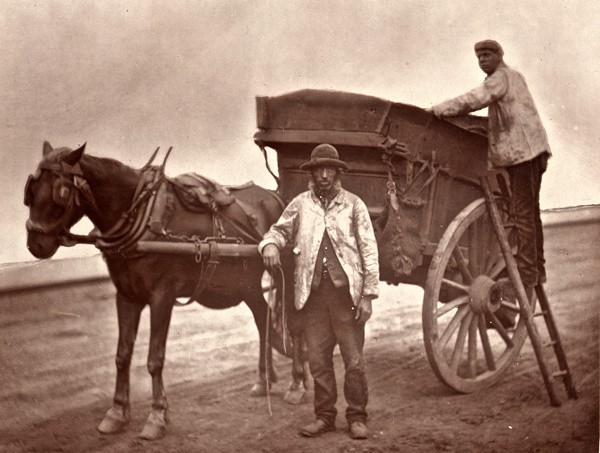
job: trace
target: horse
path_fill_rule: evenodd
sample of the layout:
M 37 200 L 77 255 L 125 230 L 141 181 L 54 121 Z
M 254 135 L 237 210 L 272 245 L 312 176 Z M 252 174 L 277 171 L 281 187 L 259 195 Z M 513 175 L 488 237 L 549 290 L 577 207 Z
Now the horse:
M 147 368 L 152 380 L 152 409 L 139 437 L 150 440 L 164 437 L 168 421 L 168 405 L 162 377 L 168 329 L 173 308 L 179 297 L 187 297 L 207 307 L 221 309 L 235 306 L 244 301 L 251 311 L 259 332 L 258 380 L 251 388 L 252 396 L 266 396 L 270 383 L 278 380 L 272 365 L 270 344 L 284 353 L 281 338 L 273 328 L 269 333 L 267 322 L 269 314 L 260 282 L 264 269 L 260 256 L 243 258 L 219 257 L 217 245 L 227 240 L 255 244 L 282 213 L 284 206 L 276 193 L 251 183 L 237 188 L 227 187 L 192 173 L 179 178 L 165 178 L 163 166 L 150 165 L 159 149 L 142 169 L 134 169 L 114 159 L 91 156 L 85 153 L 86 143 L 74 150 L 67 147 L 54 148 L 44 141 L 41 160 L 35 173 L 29 176 L 25 189 L 25 203 L 29 208 L 29 217 L 26 223 L 28 251 L 36 258 L 44 259 L 52 257 L 60 246 L 69 246 L 83 242 L 93 243 L 102 251 L 111 279 L 115 286 L 119 333 L 116 357 L 116 381 L 113 402 L 97 428 L 103 434 L 113 434 L 125 430 L 130 420 L 130 365 L 142 309 L 148 305 L 150 310 L 150 338 Z M 136 247 L 140 241 L 157 241 L 197 244 L 197 254 L 156 254 L 140 252 Z M 94 230 L 87 237 L 70 234 L 70 228 L 85 216 L 94 224 Z M 210 253 L 202 255 L 200 245 L 210 244 Z M 196 196 L 195 204 L 185 199 Z

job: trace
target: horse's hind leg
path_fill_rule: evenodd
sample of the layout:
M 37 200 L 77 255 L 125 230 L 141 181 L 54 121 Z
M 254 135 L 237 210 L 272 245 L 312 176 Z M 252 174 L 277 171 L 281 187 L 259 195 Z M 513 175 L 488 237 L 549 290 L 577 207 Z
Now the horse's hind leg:
M 246 301 L 247 304 L 251 310 L 259 332 L 259 362 L 258 366 L 259 372 L 259 376 L 258 380 L 253 386 L 251 390 L 251 395 L 257 397 L 267 395 L 267 369 L 269 374 L 269 383 L 277 382 L 277 377 L 272 364 L 272 347 L 266 348 L 267 319 L 268 307 L 261 294 L 257 296 L 249 296 Z
M 298 404 L 302 402 L 303 398 L 306 393 L 307 387 L 306 383 L 307 379 L 304 363 L 306 355 L 304 349 L 304 341 L 302 323 L 302 318 L 300 314 L 292 310 L 291 312 L 288 312 L 287 324 L 292 340 L 292 380 L 289 384 L 286 393 L 284 397 L 284 401 L 290 404 Z
M 151 311 L 150 315 L 151 327 L 149 348 L 147 366 L 152 379 L 152 391 L 153 395 L 152 404 L 152 410 L 140 435 L 141 438 L 149 440 L 155 440 L 164 436 L 168 419 L 168 406 L 163 383 L 162 373 L 164 364 L 166 348 L 166 343 L 173 305 L 173 299 L 166 297 L 160 299 L 156 298 L 150 303 Z
M 301 337 L 292 335 L 292 379 L 289 384 L 286 393 L 284 397 L 284 401 L 289 404 L 299 404 L 301 403 L 306 392 L 306 387 L 304 384 L 304 370 L 302 360 L 302 353 L 301 349 L 302 339 Z
M 130 419 L 129 391 L 130 385 L 130 365 L 141 314 L 142 306 L 133 303 L 128 300 L 119 292 L 117 292 L 116 299 L 119 329 L 119 335 L 117 352 L 115 361 L 117 372 L 116 385 L 113 403 L 113 407 L 109 409 L 104 418 L 97 429 L 102 433 L 107 434 L 113 434 L 124 430 Z

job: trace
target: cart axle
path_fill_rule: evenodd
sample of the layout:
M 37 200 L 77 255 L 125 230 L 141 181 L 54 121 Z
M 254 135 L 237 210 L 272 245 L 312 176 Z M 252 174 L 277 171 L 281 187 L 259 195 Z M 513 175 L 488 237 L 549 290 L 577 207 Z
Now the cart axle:
M 469 289 L 469 303 L 474 313 L 479 314 L 486 312 L 492 313 L 498 310 L 501 304 L 501 291 L 496 281 L 486 275 L 480 275 L 474 279 Z

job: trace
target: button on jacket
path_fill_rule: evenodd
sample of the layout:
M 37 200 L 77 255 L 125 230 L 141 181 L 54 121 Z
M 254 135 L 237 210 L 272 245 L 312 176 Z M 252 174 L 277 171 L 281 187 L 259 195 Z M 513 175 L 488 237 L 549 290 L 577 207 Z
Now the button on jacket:
M 432 109 L 437 116 L 457 116 L 488 107 L 488 139 L 489 143 L 488 164 L 489 168 L 510 166 L 531 160 L 544 152 L 551 153 L 546 133 L 525 80 L 521 73 L 501 62 L 493 73 L 487 77 L 482 85 L 462 95 L 435 105 Z
M 278 220 L 265 235 L 259 246 L 260 253 L 266 245 L 273 242 L 280 250 L 289 245 L 294 246 L 295 271 L 294 275 L 295 305 L 298 311 L 304 306 L 310 294 L 318 253 L 326 229 L 337 257 L 348 278 L 350 294 L 355 305 L 359 303 L 362 296 L 374 298 L 378 297 L 379 270 L 377 245 L 367 207 L 359 197 L 341 188 L 325 210 L 312 190 L 300 194 L 291 201 Z

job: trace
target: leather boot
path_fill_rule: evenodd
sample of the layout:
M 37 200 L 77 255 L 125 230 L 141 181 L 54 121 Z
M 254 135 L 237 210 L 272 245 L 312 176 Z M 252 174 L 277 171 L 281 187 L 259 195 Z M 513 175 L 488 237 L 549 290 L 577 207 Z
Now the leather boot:
M 336 430 L 335 429 L 335 424 L 333 423 L 328 424 L 328 423 L 321 419 L 317 419 L 314 421 L 300 429 L 299 434 L 305 437 L 317 437 L 324 433 Z
M 363 422 L 359 421 L 354 421 L 350 423 L 349 430 L 349 436 L 353 439 L 368 439 L 368 428 Z

